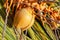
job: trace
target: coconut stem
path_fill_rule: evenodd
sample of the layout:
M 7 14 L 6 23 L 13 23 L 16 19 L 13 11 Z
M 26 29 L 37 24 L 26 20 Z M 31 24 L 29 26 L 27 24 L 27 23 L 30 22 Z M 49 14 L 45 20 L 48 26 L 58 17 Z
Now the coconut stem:
M 59 40 L 57 33 L 57 29 L 55 29 L 55 31 L 56 39 Z
M 14 31 L 16 35 L 16 40 L 19 40 L 19 36 L 17 35 L 19 35 L 15 27 L 13 27 Z
M 6 13 L 7 13 L 6 17 L 5 22 L 2 33 L 2 40 L 4 40 L 4 36 L 6 35 L 4 35 L 6 30 L 6 26 L 8 18 L 8 14 L 9 15 L 7 11 L 7 10 L 6 8 Z

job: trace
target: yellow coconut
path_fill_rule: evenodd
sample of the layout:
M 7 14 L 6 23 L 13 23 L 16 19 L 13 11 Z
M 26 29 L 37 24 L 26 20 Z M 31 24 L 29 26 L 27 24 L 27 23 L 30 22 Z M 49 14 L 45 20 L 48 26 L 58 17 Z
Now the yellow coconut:
M 22 8 L 22 9 L 16 12 L 15 15 L 13 25 L 18 29 L 26 30 L 27 29 L 33 25 L 35 17 L 33 10 L 30 8 Z

